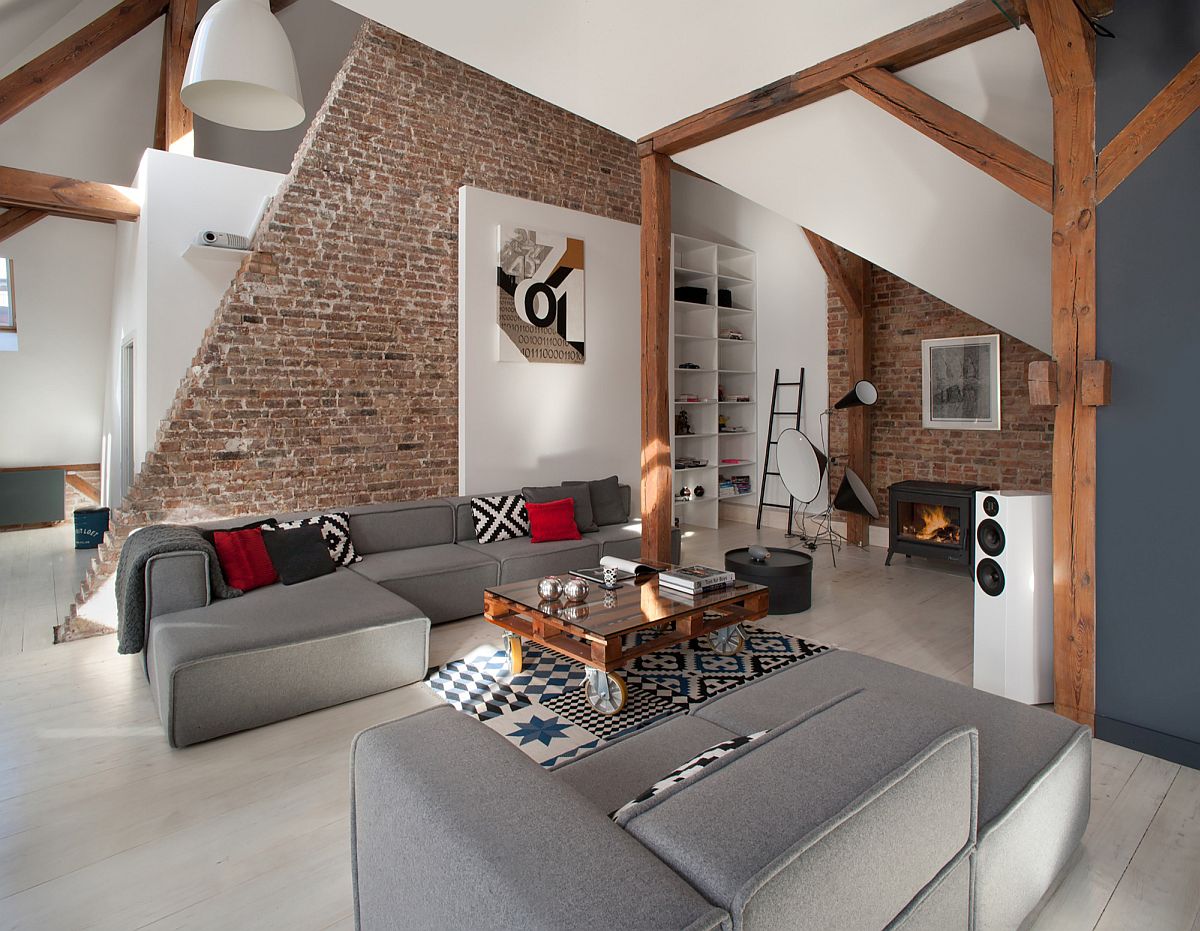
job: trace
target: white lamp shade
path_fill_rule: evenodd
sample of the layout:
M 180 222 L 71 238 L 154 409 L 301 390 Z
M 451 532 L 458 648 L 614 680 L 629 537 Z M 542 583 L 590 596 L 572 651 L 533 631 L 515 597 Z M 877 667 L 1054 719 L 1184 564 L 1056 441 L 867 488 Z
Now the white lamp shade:
M 194 113 L 213 122 L 247 130 L 279 130 L 293 127 L 303 122 L 305 115 L 298 73 L 293 52 L 285 31 L 270 9 L 270 0 L 219 0 L 203 17 L 197 28 L 184 75 L 180 100 Z

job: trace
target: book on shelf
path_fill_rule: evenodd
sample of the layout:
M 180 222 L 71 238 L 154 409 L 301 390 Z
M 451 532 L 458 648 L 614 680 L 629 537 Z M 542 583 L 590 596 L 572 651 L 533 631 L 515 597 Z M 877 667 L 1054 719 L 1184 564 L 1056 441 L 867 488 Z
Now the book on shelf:
M 734 583 L 735 579 L 734 573 L 705 566 L 694 565 L 659 572 L 659 584 L 681 591 L 697 594 L 728 586 Z

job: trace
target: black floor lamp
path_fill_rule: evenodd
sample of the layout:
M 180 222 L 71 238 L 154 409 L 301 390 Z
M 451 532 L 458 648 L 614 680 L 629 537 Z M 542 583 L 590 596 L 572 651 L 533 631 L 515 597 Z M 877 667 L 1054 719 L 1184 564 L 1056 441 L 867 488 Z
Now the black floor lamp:
M 800 431 L 792 430 L 779 435 L 779 466 L 780 476 L 789 493 L 799 501 L 809 503 L 816 499 L 829 464 L 838 461 L 818 448 Z M 805 528 L 806 515 L 802 511 L 800 537 L 811 551 L 826 542 L 830 545 L 832 562 L 836 568 L 836 551 L 846 539 L 833 528 L 833 509 L 860 514 L 877 519 L 880 513 L 872 495 L 860 476 L 847 466 L 836 495 L 826 485 L 827 501 L 825 509 L 813 517 L 816 523 L 816 533 L 808 534 Z M 832 407 L 823 411 L 825 444 L 828 450 L 828 419 L 836 412 L 860 406 L 873 406 L 878 400 L 878 389 L 870 381 L 860 380 Z M 785 434 L 797 434 L 785 443 Z

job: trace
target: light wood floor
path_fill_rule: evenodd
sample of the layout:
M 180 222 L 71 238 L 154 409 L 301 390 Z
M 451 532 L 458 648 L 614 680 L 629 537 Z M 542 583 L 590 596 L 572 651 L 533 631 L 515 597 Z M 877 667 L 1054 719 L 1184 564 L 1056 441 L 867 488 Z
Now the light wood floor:
M 348 929 L 352 927 L 348 842 L 348 748 L 356 731 L 437 703 L 428 689 L 417 685 L 176 752 L 166 746 L 137 657 L 118 657 L 112 636 L 38 650 L 37 605 L 58 604 L 55 571 L 33 566 L 18 534 L 0 535 L 0 631 L 21 628 L 22 652 L 0 657 L 0 928 L 45 929 Z M 1200 773 L 1098 741 L 1095 748 L 1093 815 L 1082 849 L 1060 885 L 1031 924 L 1037 929 L 1154 928 L 1200 931 Z M 818 554 L 813 610 L 804 614 L 770 619 L 771 626 L 967 683 L 970 679 L 970 580 L 913 558 L 884 569 L 882 551 L 846 551 L 833 571 L 827 553 Z M 430 661 L 441 664 L 483 643 L 498 643 L 492 628 L 478 618 L 434 628 Z M 726 549 L 756 539 L 754 529 L 737 525 L 720 533 L 698 532 L 685 541 L 685 559 L 710 562 Z M 784 543 L 779 531 L 763 531 L 763 542 Z M 73 551 L 42 557 L 71 565 Z
M 0 657 L 51 646 L 53 642 L 53 627 L 65 617 L 94 554 L 94 550 L 75 550 L 73 524 L 69 521 L 50 528 L 0 533 Z

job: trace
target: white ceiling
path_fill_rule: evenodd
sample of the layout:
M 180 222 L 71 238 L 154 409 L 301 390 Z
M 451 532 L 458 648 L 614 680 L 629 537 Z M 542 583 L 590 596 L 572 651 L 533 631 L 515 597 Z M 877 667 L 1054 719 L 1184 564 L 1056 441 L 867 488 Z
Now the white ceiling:
M 502 4 L 457 0 L 422 3 L 388 0 L 338 0 L 345 6 L 634 140 L 669 123 L 869 41 L 952 5 L 948 0 L 743 0 L 735 5 L 719 0 L 515 0 Z M 1050 345 L 1048 216 L 1036 207 L 855 95 L 847 92 L 676 156 L 679 163 L 855 251 L 969 313 L 1045 350 Z M 1050 103 L 1035 43 L 1027 30 L 1006 33 L 905 71 L 904 78 L 1046 158 L 1050 151 Z
M 80 0 L 0 0 L 0 66 L 9 62 L 47 29 L 63 17 L 78 4 Z

